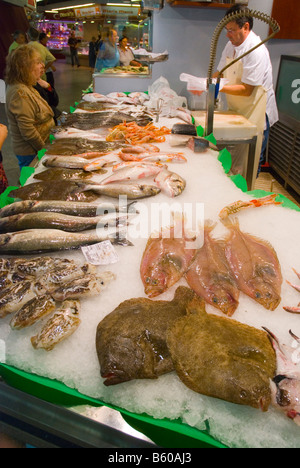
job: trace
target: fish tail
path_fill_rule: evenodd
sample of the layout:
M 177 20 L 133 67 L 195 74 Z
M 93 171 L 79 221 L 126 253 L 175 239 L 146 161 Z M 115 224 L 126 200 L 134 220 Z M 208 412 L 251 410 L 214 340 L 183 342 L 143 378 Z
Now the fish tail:
M 225 227 L 227 227 L 229 229 L 239 229 L 239 222 L 238 218 L 233 218 L 226 217 L 228 218 L 221 219 L 221 221 Z
M 124 237 L 118 234 L 119 235 L 110 238 L 109 240 L 110 240 L 112 244 L 124 246 L 133 246 L 134 244 L 130 241 Z

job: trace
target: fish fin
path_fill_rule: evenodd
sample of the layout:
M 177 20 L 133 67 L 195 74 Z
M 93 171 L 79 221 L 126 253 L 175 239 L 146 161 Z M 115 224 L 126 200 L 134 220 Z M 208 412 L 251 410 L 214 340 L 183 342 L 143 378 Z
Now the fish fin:
M 134 246 L 134 244 L 130 241 L 124 237 L 120 236 L 116 236 L 109 239 L 110 240 L 112 244 L 126 246 Z

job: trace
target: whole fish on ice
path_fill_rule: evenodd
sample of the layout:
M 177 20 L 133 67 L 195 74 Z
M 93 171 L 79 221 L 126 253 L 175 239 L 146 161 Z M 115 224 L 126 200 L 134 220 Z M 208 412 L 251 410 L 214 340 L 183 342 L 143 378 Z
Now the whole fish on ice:
M 151 298 L 160 295 L 178 281 L 185 274 L 191 263 L 196 253 L 196 248 L 187 248 L 189 242 L 194 240 L 186 230 L 184 224 L 184 219 L 168 228 L 163 228 L 158 235 L 150 236 L 142 256 L 140 267 L 140 274 L 144 287 L 146 295 Z
M 31 183 L 10 192 L 11 197 L 24 200 L 51 200 L 74 201 L 94 201 L 99 197 L 92 191 L 82 190 L 83 183 L 71 181 L 57 181 L 54 185 L 52 181 L 41 181 L 39 182 Z
M 128 224 L 129 214 L 125 213 L 109 214 L 92 217 L 85 217 L 68 215 L 60 213 L 46 212 L 43 213 L 40 212 L 36 213 L 27 213 L 19 214 L 4 218 L 0 218 L 0 232 L 5 233 L 21 231 L 28 229 L 58 229 L 69 232 L 77 232 L 103 227 L 124 225 Z
M 102 214 L 124 212 L 134 212 L 133 202 L 127 203 L 116 203 L 112 201 L 95 203 L 83 202 L 57 201 L 49 201 L 25 200 L 24 201 L 16 202 L 6 206 L 0 210 L 0 219 L 22 213 L 37 213 L 46 212 L 61 213 L 73 216 L 94 217 Z
M 128 245 L 133 245 L 129 241 L 122 236 L 122 230 L 113 228 L 115 229 L 105 229 L 102 231 L 99 229 L 91 231 L 75 233 L 70 233 L 56 229 L 31 229 L 14 233 L 0 234 L 0 254 L 28 254 L 76 249 L 80 248 L 81 246 L 94 244 L 106 240 L 110 240 L 113 244 Z
M 266 332 L 239 322 L 230 318 L 206 313 L 205 308 L 192 300 L 187 306 L 187 315 L 176 320 L 170 327 L 167 333 L 167 343 L 176 372 L 181 381 L 189 388 L 198 393 L 241 405 L 245 405 L 267 411 L 271 403 L 272 397 L 270 383 L 276 373 L 276 356 Z
M 225 256 L 224 246 L 224 242 L 219 240 L 214 239 L 211 235 L 211 231 L 214 229 L 215 225 L 211 223 L 206 223 L 204 227 L 204 245 L 198 250 L 194 260 L 185 275 L 185 277 L 190 287 L 200 296 L 204 298 L 206 302 L 219 309 L 228 316 L 232 316 L 239 304 L 239 292 L 235 278 L 231 271 Z
M 178 287 L 172 301 L 153 301 L 147 298 L 133 298 L 122 302 L 98 324 L 96 335 L 96 348 L 102 377 L 106 386 L 114 385 L 135 379 L 155 379 L 165 373 L 173 371 L 174 367 L 166 343 L 166 334 L 169 326 L 178 318 L 186 314 L 186 307 L 195 295 L 188 287 Z
M 119 169 L 113 174 L 102 180 L 102 184 L 108 184 L 116 182 L 129 181 L 134 181 L 143 178 L 152 177 L 157 175 L 161 171 L 162 167 L 161 165 L 151 164 L 147 164 L 139 163 L 137 164 L 123 167 Z
M 155 183 L 160 190 L 168 196 L 173 198 L 181 194 L 185 188 L 186 182 L 182 177 L 175 173 L 171 172 L 166 169 L 162 169 L 157 175 L 154 180 Z
M 239 289 L 264 307 L 269 310 L 275 310 L 278 306 L 281 300 L 281 294 L 282 276 L 280 264 L 276 253 L 273 247 L 266 241 L 259 239 L 252 235 L 245 233 L 240 230 L 238 221 L 231 222 L 227 217 L 225 225 L 230 229 L 230 234 L 225 241 L 225 254 L 231 270 L 235 277 Z
M 280 344 L 278 339 L 268 328 L 263 327 L 269 336 L 276 355 L 276 374 L 271 383 L 272 400 L 272 404 L 289 418 L 293 420 L 298 425 L 300 425 L 300 375 L 299 354 L 298 350 L 300 344 L 300 340 L 290 329 L 289 334 L 293 339 L 296 346 L 288 346 L 284 344 Z

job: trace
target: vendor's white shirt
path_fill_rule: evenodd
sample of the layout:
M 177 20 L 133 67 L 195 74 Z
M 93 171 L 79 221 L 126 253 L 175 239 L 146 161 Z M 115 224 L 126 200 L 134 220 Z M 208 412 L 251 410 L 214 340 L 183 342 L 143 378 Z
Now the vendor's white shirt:
M 123 66 L 129 66 L 131 61 L 135 60 L 134 59 L 134 55 L 130 48 L 127 48 L 125 52 L 120 48 L 119 47 L 120 59 L 120 64 Z
M 278 121 L 278 112 L 273 85 L 272 65 L 271 62 L 269 52 L 265 45 L 263 44 L 245 57 L 241 59 L 243 66 L 243 71 L 242 82 L 254 86 L 263 86 L 267 91 L 267 102 L 266 111 L 271 126 Z M 217 68 L 220 72 L 226 65 L 226 58 L 234 59 L 240 56 L 261 42 L 261 38 L 252 31 L 250 31 L 249 35 L 241 45 L 236 47 L 229 41 L 226 46 L 222 54 L 221 59 Z

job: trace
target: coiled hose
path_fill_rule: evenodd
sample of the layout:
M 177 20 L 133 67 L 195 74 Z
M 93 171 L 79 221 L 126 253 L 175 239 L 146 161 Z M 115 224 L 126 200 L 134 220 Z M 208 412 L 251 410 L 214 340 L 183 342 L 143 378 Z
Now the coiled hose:
M 208 71 L 208 84 L 212 83 L 213 72 L 215 65 L 216 54 L 218 42 L 221 33 L 224 27 L 230 22 L 236 19 L 248 16 L 258 19 L 268 24 L 271 28 L 273 32 L 266 39 L 262 41 L 254 47 L 228 64 L 220 71 L 217 80 L 218 85 L 221 78 L 222 73 L 228 68 L 235 63 L 268 41 L 276 35 L 280 31 L 280 27 L 276 20 L 265 14 L 261 12 L 254 10 L 247 9 L 241 12 L 236 12 L 224 17 L 219 23 L 216 28 L 213 35 L 211 43 L 210 60 Z

